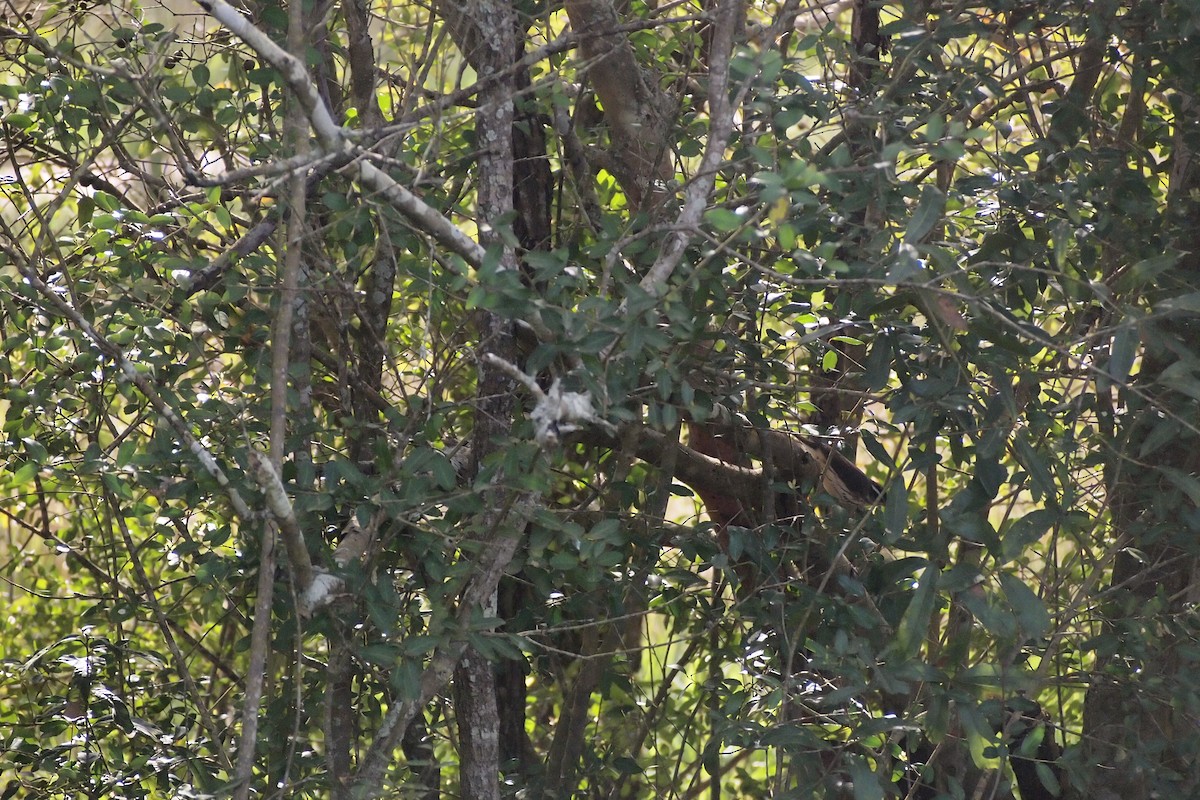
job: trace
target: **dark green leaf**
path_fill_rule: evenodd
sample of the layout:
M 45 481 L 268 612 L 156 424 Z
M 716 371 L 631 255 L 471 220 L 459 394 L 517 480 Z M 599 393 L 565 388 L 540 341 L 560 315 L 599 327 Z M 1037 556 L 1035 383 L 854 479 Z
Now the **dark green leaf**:
M 905 243 L 912 245 L 921 244 L 930 231 L 938 224 L 942 217 L 946 199 L 943 193 L 935 187 L 927 185 L 923 187 L 920 198 L 906 228 L 904 239 Z
M 928 630 L 929 624 L 937 603 L 937 590 L 939 571 L 935 565 L 929 564 L 919 574 L 908 605 L 896 630 L 894 639 L 890 648 L 896 659 L 902 662 L 915 657 L 919 651 Z
M 1023 633 L 1028 639 L 1038 639 L 1048 632 L 1051 622 L 1050 615 L 1043 601 L 1021 580 L 1010 574 L 1003 573 L 999 575 L 999 580 L 1009 604 L 1013 610 Z

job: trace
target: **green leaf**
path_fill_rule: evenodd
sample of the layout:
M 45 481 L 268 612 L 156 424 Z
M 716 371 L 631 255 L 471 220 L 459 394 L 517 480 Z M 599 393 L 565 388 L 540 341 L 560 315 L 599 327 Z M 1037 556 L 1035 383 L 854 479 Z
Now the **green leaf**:
M 434 636 L 422 634 L 416 634 L 404 638 L 400 645 L 400 651 L 404 656 L 411 657 L 422 656 L 432 651 L 438 645 L 438 638 Z
M 1139 344 L 1138 328 L 1130 326 L 1120 328 L 1113 337 L 1109 358 L 1106 370 L 1108 378 L 1118 385 L 1124 385 L 1129 376 L 1136 358 Z
M 622 543 L 622 538 L 621 534 L 622 528 L 621 521 L 616 518 L 608 518 L 598 522 L 587 534 L 587 538 L 596 541 L 601 541 L 611 544 L 618 545 Z
M 1200 480 L 1195 475 L 1176 468 L 1159 464 L 1158 469 L 1169 481 L 1186 494 L 1193 504 L 1200 505 Z
M 969 751 L 975 765 L 982 769 L 995 768 L 995 756 L 988 755 L 988 751 L 993 750 L 997 737 L 987 720 L 978 707 L 968 703 L 959 705 L 959 716 L 965 733 Z
M 418 661 L 410 659 L 403 659 L 391 671 L 390 683 L 400 699 L 413 700 L 420 696 L 421 690 L 421 666 Z
M 1123 292 L 1135 291 L 1146 285 L 1153 283 L 1165 271 L 1172 268 L 1178 263 L 1180 256 L 1176 253 L 1163 253 L 1137 262 L 1128 268 L 1117 281 L 1117 288 Z
M 892 365 L 892 348 L 890 340 L 886 337 L 881 336 L 876 338 L 868 352 L 865 363 L 863 379 L 866 386 L 876 392 L 886 386 L 891 373 Z
M 1190 358 L 1169 364 L 1158 377 L 1158 382 L 1167 387 L 1196 399 L 1200 399 L 1200 379 L 1195 372 L 1200 365 Z
M 887 494 L 884 511 L 884 527 L 888 534 L 896 539 L 902 537 L 908 532 L 908 495 L 907 488 L 902 480 L 897 480 L 890 487 Z
M 1182 431 L 1182 427 L 1179 421 L 1171 417 L 1164 417 L 1158 421 L 1150 432 L 1143 440 L 1138 452 L 1138 458 L 1145 458 L 1176 439 Z
M 997 535 L 989 520 L 981 513 L 974 511 L 969 511 L 952 515 L 948 513 L 945 520 L 946 527 L 955 535 L 972 542 L 986 546 L 990 549 L 997 543 Z
M 1058 520 L 1059 516 L 1055 511 L 1047 509 L 1040 509 L 1031 512 L 1011 524 L 1003 533 L 1001 538 L 1002 552 L 1005 562 L 1015 559 L 1030 545 L 1040 540 L 1050 529 L 1053 524 Z
M 983 490 L 990 499 L 995 497 L 1008 476 L 1008 472 L 996 459 L 988 458 L 980 458 L 976 463 L 974 476 Z
M 5 115 L 4 122 L 15 130 L 22 130 L 27 129 L 33 126 L 35 119 L 33 115 L 21 112 L 13 112 Z
M 743 226 L 746 222 L 746 218 L 732 210 L 721 208 L 714 208 L 705 213 L 706 220 L 717 230 L 724 233 L 732 232 Z
M 1035 762 L 1036 773 L 1041 783 L 1053 797 L 1058 797 L 1062 795 L 1062 789 L 1058 779 L 1051 765 L 1040 760 Z
M 999 577 L 999 582 L 1025 636 L 1030 639 L 1039 639 L 1050 629 L 1051 618 L 1042 600 L 1022 581 L 1013 575 L 1002 573 Z
M 864 446 L 873 459 L 886 469 L 891 470 L 896 470 L 896 465 L 891 455 L 871 432 L 865 430 L 861 430 L 860 435 Z
M 1014 615 L 994 602 L 994 598 L 980 589 L 963 592 L 957 598 L 993 638 L 1008 643 L 1012 642 L 1017 635 L 1017 622 Z
M 1021 737 L 1019 745 L 1016 750 L 1017 754 L 1027 758 L 1032 758 L 1036 756 L 1038 749 L 1045 740 L 1047 729 L 1044 724 L 1035 724 Z
M 93 196 L 96 205 L 103 210 L 111 213 L 120 209 L 122 205 L 120 199 L 104 191 L 96 191 Z
M 855 756 L 849 761 L 848 768 L 853 785 L 853 794 L 854 800 L 884 800 L 884 791 L 878 777 L 863 757 Z
M 1056 485 L 1049 469 L 1042 457 L 1024 437 L 1019 436 L 1014 438 L 1014 446 L 1020 461 L 1030 474 L 1035 500 L 1043 497 L 1056 498 Z
M 938 189 L 931 185 L 927 185 L 922 188 L 922 192 L 916 208 L 909 221 L 904 238 L 905 244 L 916 245 L 920 244 L 929 233 L 941 220 L 946 200 L 945 195 Z
M 1200 313 L 1200 292 L 1192 292 L 1182 295 L 1166 299 L 1155 305 L 1155 310 L 1162 313 L 1175 312 Z
M 642 774 L 644 770 L 635 759 L 628 756 L 618 756 L 613 760 L 612 765 L 613 769 L 619 774 L 624 775 L 633 775 Z
M 890 650 L 900 661 L 910 660 L 917 655 L 926 635 L 937 601 L 937 588 L 940 572 L 936 565 L 928 564 L 918 577 L 916 586 L 898 627 Z
M 363 646 L 357 649 L 358 656 L 369 663 L 385 667 L 390 667 L 397 662 L 400 652 L 400 648 L 393 644 L 380 643 Z

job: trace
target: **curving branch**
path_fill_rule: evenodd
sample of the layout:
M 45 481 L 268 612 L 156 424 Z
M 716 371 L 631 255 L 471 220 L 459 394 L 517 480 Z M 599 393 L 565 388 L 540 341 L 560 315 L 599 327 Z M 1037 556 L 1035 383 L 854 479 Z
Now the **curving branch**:
M 612 0 L 566 0 L 564 6 L 573 29 L 577 34 L 584 59 L 582 69 L 602 102 L 606 120 L 611 130 L 614 172 L 635 209 L 645 208 L 655 182 L 665 181 L 670 175 L 669 151 L 665 146 L 667 127 L 671 123 L 673 103 L 658 86 L 654 78 L 638 64 L 627 36 L 623 30 Z
M 225 0 L 196 0 L 199 5 L 256 52 L 260 58 L 279 71 L 290 91 L 297 97 L 320 146 L 327 153 L 352 153 L 347 130 L 336 123 L 315 82 L 307 72 L 302 62 L 282 48 Z M 347 168 L 363 188 L 379 195 L 420 229 L 476 267 L 482 264 L 485 252 L 483 247 L 423 200 L 363 157 L 359 157 Z
M 739 421 L 715 425 L 715 435 L 731 442 L 740 454 L 771 464 L 770 479 L 800 484 L 817 485 L 842 506 L 852 509 L 869 507 L 882 497 L 882 489 L 847 458 L 835 449 L 816 440 L 779 431 L 758 429 L 746 420 Z M 759 497 L 768 473 L 763 468 L 738 464 L 697 447 L 691 447 L 648 427 L 624 425 L 616 436 L 592 428 L 582 437 L 586 442 L 616 448 L 621 440 L 635 442 L 634 454 L 642 461 L 657 465 L 672 461 L 676 477 L 699 492 L 740 497 Z
M 684 204 L 658 257 L 641 282 L 640 287 L 651 296 L 660 296 L 665 290 L 670 277 L 679 264 L 686 249 L 690 245 L 707 208 L 726 149 L 732 135 L 734 111 L 729 95 L 729 67 L 735 32 L 741 9 L 741 0 L 720 0 L 714 23 L 714 35 L 710 51 L 708 99 L 710 126 L 705 148 L 697 174 L 685 191 Z

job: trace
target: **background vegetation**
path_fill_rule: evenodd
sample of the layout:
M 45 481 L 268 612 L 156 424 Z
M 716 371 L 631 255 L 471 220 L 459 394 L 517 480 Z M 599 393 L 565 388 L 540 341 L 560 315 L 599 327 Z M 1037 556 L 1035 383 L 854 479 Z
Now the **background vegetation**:
M 1200 4 L 1193 0 L 759 0 L 455 0 L 171 5 L 7 0 L 0 25 L 0 174 L 1 574 L 7 598 L 0 650 L 0 797 L 931 798 L 1185 798 L 1200 794 L 1198 538 L 1200 527 Z

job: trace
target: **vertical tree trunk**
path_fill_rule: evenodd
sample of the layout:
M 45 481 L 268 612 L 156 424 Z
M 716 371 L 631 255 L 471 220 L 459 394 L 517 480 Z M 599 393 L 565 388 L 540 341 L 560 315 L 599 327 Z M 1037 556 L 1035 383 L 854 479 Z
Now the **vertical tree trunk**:
M 477 213 L 481 244 L 490 249 L 500 248 L 500 270 L 517 269 L 515 253 L 502 237 L 501 222 L 514 208 L 514 161 L 513 140 L 515 77 L 509 69 L 518 54 L 516 13 L 508 0 L 450 0 L 439 5 L 456 43 L 478 74 L 484 88 L 479 92 L 475 128 L 478 159 L 475 172 Z M 499 800 L 500 724 L 497 705 L 495 676 L 490 662 L 469 646 L 454 672 L 454 692 L 461 761 L 461 796 L 467 800 Z M 478 384 L 473 442 L 474 474 L 510 431 L 515 403 L 513 380 L 496 369 L 482 368 Z M 485 311 L 477 317 L 480 363 L 489 352 L 512 364 L 518 359 L 512 321 Z M 505 505 L 498 496 L 484 503 L 493 510 L 480 514 L 477 529 L 483 535 L 500 536 L 498 515 Z M 494 594 L 486 611 L 493 616 L 498 611 Z
M 879 149 L 877 123 L 870 114 L 860 110 L 866 107 L 876 83 L 885 40 L 881 30 L 880 7 L 874 0 L 855 0 L 851 24 L 851 41 L 852 51 L 847 78 L 851 94 L 845 113 L 845 137 L 855 163 L 863 167 L 876 160 Z M 853 462 L 857 446 L 856 430 L 862 416 L 861 406 L 841 390 L 858 388 L 857 382 L 850 374 L 859 371 L 865 356 L 865 346 L 830 341 L 826 344 L 840 355 L 833 369 L 816 368 L 812 380 L 814 388 L 811 399 L 816 408 L 807 421 L 823 432 L 849 431 L 848 435 L 841 436 L 840 449 Z M 850 230 L 842 245 L 843 257 L 850 261 L 872 257 L 867 248 L 875 230 L 881 223 L 876 201 L 872 199 L 867 207 L 846 214 Z M 848 326 L 836 334 L 853 336 L 855 331 Z
M 1186 484 L 1200 473 L 1200 439 L 1194 431 L 1194 400 L 1170 387 L 1169 369 L 1186 366 L 1200 350 L 1200 318 L 1193 312 L 1178 311 L 1156 315 L 1141 324 L 1143 351 L 1140 371 L 1121 392 L 1126 421 L 1108 479 L 1116 552 L 1100 650 L 1085 704 L 1078 779 L 1069 796 L 1078 800 L 1132 800 L 1136 798 L 1194 796 L 1200 787 L 1200 767 L 1191 751 L 1196 742 L 1195 718 L 1171 700 L 1179 695 L 1178 688 L 1193 684 L 1195 663 L 1180 652 L 1188 644 L 1178 623 L 1196 603 L 1198 565 L 1191 533 L 1196 503 Z M 1191 157 L 1200 141 L 1200 109 L 1194 97 L 1184 96 L 1178 107 L 1168 208 L 1174 246 L 1185 254 L 1177 267 L 1155 283 L 1158 296 L 1148 298 L 1154 305 L 1194 289 L 1200 281 L 1200 232 L 1195 194 L 1200 188 L 1200 174 Z M 1165 424 L 1179 426 L 1174 438 L 1148 458 L 1142 447 L 1153 430 Z M 1146 744 L 1166 745 L 1150 750 Z
M 500 767 L 499 744 L 499 722 L 495 693 L 495 679 L 491 663 L 472 648 L 467 648 L 454 674 L 454 697 L 459 740 L 460 770 L 460 795 L 468 800 L 498 800 Z

